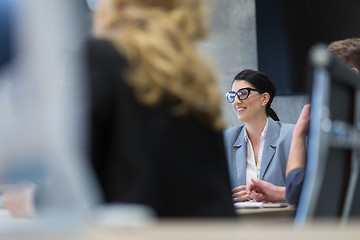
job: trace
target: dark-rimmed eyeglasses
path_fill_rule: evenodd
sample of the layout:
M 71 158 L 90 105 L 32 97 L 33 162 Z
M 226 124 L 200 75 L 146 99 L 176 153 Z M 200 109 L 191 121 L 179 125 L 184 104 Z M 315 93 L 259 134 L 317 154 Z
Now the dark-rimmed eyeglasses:
M 247 99 L 250 94 L 251 91 L 258 91 L 258 90 L 250 88 L 241 88 L 243 89 L 239 89 L 237 92 L 231 91 L 227 92 L 226 95 L 227 100 L 229 103 L 233 103 L 235 100 L 236 96 L 237 96 L 239 100 L 243 100 Z

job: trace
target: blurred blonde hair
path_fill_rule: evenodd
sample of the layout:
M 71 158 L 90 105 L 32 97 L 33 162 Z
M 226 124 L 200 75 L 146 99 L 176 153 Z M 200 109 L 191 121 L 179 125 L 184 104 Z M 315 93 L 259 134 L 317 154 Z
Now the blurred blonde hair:
M 196 40 L 202 39 L 206 34 L 204 19 L 204 10 L 201 0 L 101 0 L 95 13 L 94 26 L 94 32 L 95 36 L 106 38 L 112 41 L 120 52 L 125 56 L 129 64 L 129 70 L 125 76 L 129 85 L 134 88 L 137 100 L 146 105 L 154 105 L 160 102 L 164 97 L 169 96 L 175 99 L 177 103 L 171 109 L 174 115 L 184 115 L 192 112 L 201 122 L 206 123 L 216 129 L 222 129 L 224 125 L 220 113 L 220 97 L 212 68 L 205 63 L 198 54 L 194 44 Z

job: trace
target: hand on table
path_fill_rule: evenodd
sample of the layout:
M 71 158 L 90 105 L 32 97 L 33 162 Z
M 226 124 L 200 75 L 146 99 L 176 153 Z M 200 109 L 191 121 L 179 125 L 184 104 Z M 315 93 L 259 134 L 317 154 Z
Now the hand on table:
M 236 187 L 232 190 L 233 194 L 232 196 L 235 203 L 236 202 L 241 202 L 247 200 L 252 200 L 251 196 L 248 194 L 246 190 L 247 186 L 246 185 L 242 185 L 237 187 Z
M 11 214 L 15 216 L 28 217 L 32 217 L 36 214 L 34 201 L 34 197 L 36 189 L 36 185 L 32 183 L 23 183 L 19 184 L 9 185 L 4 185 L 0 186 L 0 192 L 2 193 L 1 197 L 1 201 L 4 208 L 8 210 Z
M 273 202 L 286 201 L 285 196 L 285 187 L 281 187 L 277 186 L 265 181 L 251 179 L 252 183 L 248 185 L 246 190 L 247 192 L 254 201 L 261 202 Z

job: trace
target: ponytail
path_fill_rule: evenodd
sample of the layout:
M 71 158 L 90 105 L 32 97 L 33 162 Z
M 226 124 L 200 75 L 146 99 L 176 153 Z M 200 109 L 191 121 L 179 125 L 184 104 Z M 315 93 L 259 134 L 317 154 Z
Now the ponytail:
M 273 109 L 267 106 L 266 109 L 266 114 L 271 117 L 274 121 L 279 121 L 279 119 L 277 115 Z

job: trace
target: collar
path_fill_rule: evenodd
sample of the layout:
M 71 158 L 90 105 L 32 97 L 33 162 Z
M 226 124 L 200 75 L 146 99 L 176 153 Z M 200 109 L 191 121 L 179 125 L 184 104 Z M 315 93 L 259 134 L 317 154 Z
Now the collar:
M 260 140 L 263 141 L 265 138 L 267 134 L 268 126 L 268 117 L 266 123 L 266 124 L 260 136 Z M 247 132 L 246 126 L 245 125 L 244 137 L 246 142 L 248 142 L 249 138 Z

